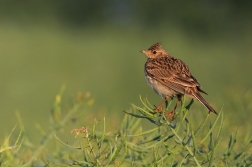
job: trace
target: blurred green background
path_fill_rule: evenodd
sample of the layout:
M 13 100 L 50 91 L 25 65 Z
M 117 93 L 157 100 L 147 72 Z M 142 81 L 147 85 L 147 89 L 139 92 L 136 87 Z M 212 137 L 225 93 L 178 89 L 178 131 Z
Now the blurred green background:
M 190 67 L 192 73 L 198 80 L 209 95 L 204 97 L 219 111 L 223 107 L 228 125 L 243 127 L 250 131 L 252 104 L 251 79 L 252 45 L 252 1 L 241 0 L 209 1 L 161 1 L 144 1 L 136 0 L 114 1 L 102 0 L 98 1 L 84 0 L 69 0 L 39 1 L 26 0 L 22 1 L 1 1 L 0 10 L 0 77 L 1 81 L 0 92 L 1 125 L 0 132 L 1 136 L 9 132 L 16 123 L 15 111 L 19 111 L 26 127 L 28 135 L 34 131 L 34 124 L 39 123 L 42 127 L 49 123 L 49 114 L 58 91 L 64 83 L 67 87 L 65 94 L 66 102 L 74 99 L 78 91 L 89 92 L 96 99 L 91 113 L 95 118 L 100 119 L 104 116 L 108 119 L 113 118 L 114 124 L 120 123 L 123 114 L 122 110 L 130 109 L 130 103 L 139 104 L 139 95 L 147 96 L 153 104 L 158 104 L 161 99 L 147 85 L 144 77 L 143 68 L 146 57 L 138 51 L 149 48 L 155 42 L 162 42 L 164 48 L 170 52 L 174 57 L 181 59 Z M 204 115 L 208 112 L 200 103 L 195 102 L 189 115 L 194 116 Z

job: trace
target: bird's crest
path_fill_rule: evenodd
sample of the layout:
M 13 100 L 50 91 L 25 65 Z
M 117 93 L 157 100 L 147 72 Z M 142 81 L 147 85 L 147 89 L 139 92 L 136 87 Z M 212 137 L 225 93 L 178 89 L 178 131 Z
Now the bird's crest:
M 161 48 L 162 46 L 160 42 L 159 42 L 157 43 L 156 43 L 149 48 L 148 50 L 154 50 L 158 48 Z

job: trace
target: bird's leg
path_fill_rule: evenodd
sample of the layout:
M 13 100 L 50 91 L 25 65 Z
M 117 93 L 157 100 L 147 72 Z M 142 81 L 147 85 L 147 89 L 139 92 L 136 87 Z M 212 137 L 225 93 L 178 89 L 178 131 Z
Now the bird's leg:
M 155 107 L 154 111 L 158 111 L 159 112 L 163 110 L 161 108 L 164 104 L 165 102 L 167 105 L 167 100 L 170 98 L 168 96 L 166 97 L 165 98 L 157 107 L 155 105 L 156 109 Z
M 174 108 L 172 111 L 167 113 L 168 118 L 169 120 L 173 120 L 174 119 L 175 111 L 178 105 L 181 101 L 181 96 L 179 95 L 178 94 L 177 99 L 178 99 Z

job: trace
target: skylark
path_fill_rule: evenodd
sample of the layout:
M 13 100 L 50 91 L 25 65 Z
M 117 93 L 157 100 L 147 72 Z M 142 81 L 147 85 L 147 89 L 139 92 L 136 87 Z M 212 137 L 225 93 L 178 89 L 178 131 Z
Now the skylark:
M 202 90 L 198 81 L 192 75 L 187 65 L 182 61 L 173 57 L 167 52 L 162 48 L 161 43 L 157 43 L 153 45 L 147 50 L 140 51 L 145 54 L 148 58 L 144 69 L 145 73 L 145 77 L 149 86 L 159 95 L 165 99 L 156 107 L 155 111 L 160 111 L 163 104 L 170 98 L 176 97 L 178 99 L 174 108 L 172 111 L 168 113 L 168 116 L 171 120 L 174 116 L 174 113 L 177 107 L 181 100 L 181 97 L 185 94 L 190 97 L 198 100 L 211 112 L 218 113 L 208 103 L 201 95 L 200 92 L 208 94 Z

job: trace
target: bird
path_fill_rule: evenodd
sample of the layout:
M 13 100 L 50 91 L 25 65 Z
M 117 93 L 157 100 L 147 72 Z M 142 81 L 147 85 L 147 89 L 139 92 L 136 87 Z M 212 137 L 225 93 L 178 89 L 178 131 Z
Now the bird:
M 191 98 L 196 99 L 202 103 L 209 111 L 209 113 L 212 112 L 218 115 L 214 108 L 204 99 L 200 93 L 208 94 L 202 90 L 200 85 L 196 78 L 192 75 L 188 67 L 182 60 L 172 57 L 170 53 L 164 50 L 160 42 L 154 44 L 146 50 L 139 51 L 147 56 L 147 60 L 144 67 L 144 71 L 146 80 L 149 86 L 159 95 L 164 99 L 155 109 L 155 111 L 162 111 L 162 106 L 167 102 L 169 98 L 177 97 L 177 101 L 173 110 L 167 113 L 169 119 L 173 119 L 175 114 L 175 110 L 180 102 L 183 95 L 189 96 Z

